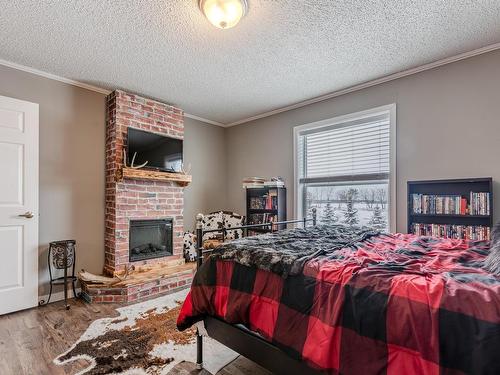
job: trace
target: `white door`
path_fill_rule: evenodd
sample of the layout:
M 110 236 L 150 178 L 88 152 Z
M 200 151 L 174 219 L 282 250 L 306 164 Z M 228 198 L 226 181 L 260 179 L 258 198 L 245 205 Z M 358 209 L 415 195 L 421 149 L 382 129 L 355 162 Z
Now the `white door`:
M 0 315 L 11 312 L 32 307 L 37 305 L 38 291 L 38 104 L 0 96 Z

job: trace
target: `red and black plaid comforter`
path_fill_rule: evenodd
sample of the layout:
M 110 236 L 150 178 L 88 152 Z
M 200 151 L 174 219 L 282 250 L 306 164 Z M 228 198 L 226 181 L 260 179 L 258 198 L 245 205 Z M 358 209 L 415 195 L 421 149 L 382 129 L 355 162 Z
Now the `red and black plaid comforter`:
M 270 272 L 244 266 L 238 263 L 209 258 L 198 272 L 178 318 L 178 327 L 182 330 L 209 315 L 221 318 L 230 323 L 242 323 L 295 358 L 306 362 L 312 367 L 330 374 L 500 374 L 500 280 L 480 268 L 488 248 L 488 243 L 394 234 L 374 237 L 344 251 L 340 259 L 315 258 L 306 263 L 301 274 L 283 278 Z

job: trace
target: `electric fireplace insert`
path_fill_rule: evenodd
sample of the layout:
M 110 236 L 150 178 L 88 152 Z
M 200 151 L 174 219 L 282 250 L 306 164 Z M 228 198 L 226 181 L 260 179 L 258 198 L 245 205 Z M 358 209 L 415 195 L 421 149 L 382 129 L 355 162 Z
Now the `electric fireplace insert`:
M 173 255 L 173 219 L 156 219 L 154 220 L 130 220 L 129 245 L 129 258 L 130 262 L 145 260 Z

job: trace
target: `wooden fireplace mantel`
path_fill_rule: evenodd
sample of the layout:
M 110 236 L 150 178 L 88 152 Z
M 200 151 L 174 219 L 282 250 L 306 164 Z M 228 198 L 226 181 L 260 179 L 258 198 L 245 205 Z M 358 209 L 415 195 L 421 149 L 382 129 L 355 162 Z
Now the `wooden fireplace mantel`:
M 177 183 L 180 186 L 184 187 L 188 185 L 192 182 L 192 176 L 180 173 L 175 173 L 159 171 L 155 171 L 143 169 L 138 169 L 127 167 L 122 167 L 117 170 L 116 175 L 116 181 L 119 182 L 125 178 L 132 179 L 148 180 L 165 181 L 169 181 Z

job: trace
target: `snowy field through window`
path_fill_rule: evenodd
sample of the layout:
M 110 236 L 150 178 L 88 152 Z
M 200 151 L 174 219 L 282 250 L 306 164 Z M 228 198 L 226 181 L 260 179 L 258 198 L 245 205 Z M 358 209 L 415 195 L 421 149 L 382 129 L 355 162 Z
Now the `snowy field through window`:
M 382 231 L 388 231 L 388 183 L 379 183 L 377 184 L 363 184 L 318 186 L 310 185 L 305 185 L 305 196 L 306 212 L 310 213 L 313 207 L 317 209 L 318 224 L 344 224 L 350 226 L 359 226 L 370 227 Z

